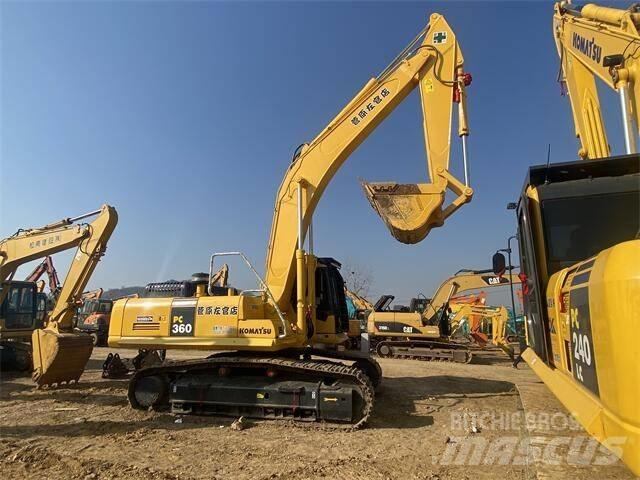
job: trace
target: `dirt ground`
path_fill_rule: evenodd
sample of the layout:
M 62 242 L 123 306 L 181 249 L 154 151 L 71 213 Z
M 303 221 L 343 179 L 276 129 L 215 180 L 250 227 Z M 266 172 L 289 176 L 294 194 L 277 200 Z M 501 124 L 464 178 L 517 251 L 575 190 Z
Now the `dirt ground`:
M 125 395 L 127 380 L 104 380 L 100 378 L 101 365 L 109 350 L 97 347 L 79 385 L 70 388 L 42 391 L 34 390 L 30 378 L 3 372 L 0 387 L 0 468 L 3 478 L 94 479 L 294 479 L 303 478 L 460 480 L 464 479 L 599 478 L 631 479 L 633 475 L 619 462 L 591 445 L 583 430 L 567 424 L 568 414 L 524 364 L 516 371 L 499 352 L 478 356 L 468 365 L 397 360 L 381 360 L 385 379 L 377 395 L 374 413 L 367 428 L 355 432 L 333 431 L 316 426 L 295 426 L 287 422 L 250 422 L 242 432 L 229 428 L 234 419 L 213 417 L 177 417 L 167 413 L 134 411 L 129 407 Z M 550 451 L 544 446 L 560 437 L 559 447 Z M 571 454 L 569 442 L 575 440 L 582 446 Z M 169 357 L 187 358 L 183 352 Z M 535 421 L 516 421 L 530 416 Z

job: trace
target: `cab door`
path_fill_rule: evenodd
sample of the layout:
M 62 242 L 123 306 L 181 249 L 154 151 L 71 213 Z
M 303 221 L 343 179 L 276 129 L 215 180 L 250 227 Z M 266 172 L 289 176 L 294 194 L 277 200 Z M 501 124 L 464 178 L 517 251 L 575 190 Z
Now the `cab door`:
M 521 271 L 524 276 L 522 284 L 523 288 L 523 301 L 525 316 L 525 324 L 527 345 L 534 350 L 536 354 L 548 364 L 554 363 L 550 358 L 548 345 L 549 343 L 547 321 L 544 315 L 544 306 L 543 299 L 545 294 L 537 266 L 534 229 L 532 225 L 531 210 L 534 206 L 527 195 L 523 195 L 518 213 L 519 250 Z

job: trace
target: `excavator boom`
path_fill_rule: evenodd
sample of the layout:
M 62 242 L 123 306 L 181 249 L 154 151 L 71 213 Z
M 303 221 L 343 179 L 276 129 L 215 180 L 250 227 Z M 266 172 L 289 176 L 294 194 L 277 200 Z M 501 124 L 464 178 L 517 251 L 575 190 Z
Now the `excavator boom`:
M 640 39 L 638 28 L 640 24 L 640 11 L 636 5 L 625 10 L 589 4 L 579 7 L 566 2 L 556 3 L 553 21 L 554 36 L 561 64 L 561 81 L 566 85 L 572 109 L 576 135 L 581 141 L 580 157 L 590 159 L 609 157 L 611 153 L 603 118 L 595 79 L 598 78 L 619 94 L 622 111 L 626 153 L 636 153 L 640 114 L 636 100 L 640 95 L 640 82 L 637 82 Z
M 425 316 L 430 317 L 440 311 L 454 296 L 466 291 L 474 290 L 484 288 L 507 286 L 511 283 L 516 284 L 520 284 L 520 279 L 515 273 L 507 273 L 500 276 L 496 275 L 490 270 L 461 270 L 455 275 L 444 281 L 437 289 L 428 307 L 424 313 Z
M 448 170 L 450 145 L 451 121 L 455 100 L 458 100 L 459 134 L 464 138 L 467 134 L 465 87 L 471 79 L 463 70 L 463 58 L 454 33 L 441 15 L 432 13 L 428 25 L 379 77 L 371 79 L 314 140 L 301 146 L 294 156 L 277 194 L 266 263 L 266 282 L 280 308 L 284 309 L 292 289 L 296 272 L 296 248 L 302 245 L 318 202 L 330 181 L 347 158 L 369 135 L 416 87 L 420 88 L 424 121 L 423 125 L 429 172 L 432 183 L 404 185 L 392 183 L 363 185 L 366 194 L 374 208 L 380 215 L 395 238 L 404 243 L 416 243 L 424 238 L 432 227 L 441 226 L 446 218 L 472 198 L 472 189 L 456 179 Z M 443 206 L 446 189 L 451 189 L 457 197 L 447 206 Z

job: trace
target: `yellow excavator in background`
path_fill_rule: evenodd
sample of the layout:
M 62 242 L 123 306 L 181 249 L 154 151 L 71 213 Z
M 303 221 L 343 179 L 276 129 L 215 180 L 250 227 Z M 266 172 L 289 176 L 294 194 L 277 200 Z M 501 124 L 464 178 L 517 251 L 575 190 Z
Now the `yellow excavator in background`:
M 518 204 L 509 205 L 517 211 L 519 245 L 527 346 L 521 356 L 587 431 L 606 446 L 622 452 L 622 459 L 636 475 L 640 475 L 640 411 L 638 404 L 640 377 L 637 334 L 640 320 L 640 157 L 637 152 L 640 57 L 640 11 L 636 5 L 625 10 L 588 4 L 580 8 L 562 1 L 554 6 L 553 31 L 561 61 L 561 80 L 568 88 L 576 132 L 581 142 L 579 156 L 585 160 L 530 167 Z M 595 84 L 596 77 L 618 92 L 621 104 L 626 155 L 611 158 Z M 494 270 L 498 272 L 505 268 L 504 255 L 494 255 Z
M 278 191 L 266 259 L 266 277 L 264 281 L 242 252 L 213 253 L 210 260 L 209 278 L 196 278 L 184 283 L 181 296 L 117 300 L 112 309 L 109 336 L 110 347 L 158 349 L 224 350 L 206 359 L 177 362 L 139 369 L 131 379 L 128 396 L 132 406 L 140 409 L 170 407 L 173 412 L 242 415 L 257 417 L 345 423 L 356 428 L 365 424 L 373 407 L 374 389 L 382 375 L 378 364 L 368 355 L 346 350 L 348 322 L 343 280 L 339 272 L 340 264 L 332 258 L 318 258 L 313 252 L 312 215 L 321 197 L 336 172 L 354 150 L 417 86 L 420 90 L 424 117 L 424 131 L 432 183 L 411 186 L 365 184 L 366 193 L 397 239 L 407 243 L 418 241 L 471 198 L 472 190 L 453 177 L 448 171 L 452 113 L 457 101 L 460 136 L 467 137 L 465 89 L 471 78 L 463 71 L 463 59 L 455 35 L 441 15 L 432 14 L 428 25 L 379 77 L 371 79 L 314 140 L 297 148 Z M 231 255 L 240 256 L 256 277 L 259 290 L 218 289 L 209 285 L 216 260 Z M 450 205 L 442 207 L 447 188 L 458 194 Z
M 483 348 L 490 342 L 502 350 L 512 361 L 515 359 L 514 350 L 508 340 L 506 331 L 509 318 L 509 312 L 505 306 L 493 306 L 485 305 L 463 304 L 449 319 L 452 329 L 450 338 L 455 339 L 462 330 L 464 324 L 467 324 L 469 329 L 469 335 L 477 345 Z M 483 331 L 486 327 L 487 321 L 490 325 L 491 335 L 490 339 Z
M 348 334 L 352 348 L 357 349 L 361 349 L 361 334 L 366 331 L 366 318 L 371 310 L 372 311 L 374 307 L 366 298 L 348 289 L 346 285 L 345 286 L 344 291 L 347 302 L 349 317 L 349 323 Z
M 373 305 L 367 299 L 360 295 L 353 292 L 346 287 L 345 288 L 345 294 L 352 302 L 356 310 L 362 312 L 373 309 Z
M 90 336 L 72 333 L 72 320 L 83 292 L 100 258 L 105 252 L 107 243 L 117 223 L 117 213 L 113 207 L 104 205 L 101 209 L 75 218 L 68 218 L 39 228 L 21 229 L 12 236 L 0 241 L 0 279 L 2 286 L 0 297 L 2 312 L 0 318 L 0 337 L 3 353 L 24 356 L 33 348 L 30 356 L 33 363 L 33 379 L 38 386 L 57 384 L 78 380 L 92 352 L 92 340 Z M 36 323 L 36 284 L 32 282 L 20 282 L 11 280 L 19 266 L 39 258 L 69 249 L 78 247 L 52 311 L 47 317 L 45 329 Z M 76 223 L 81 220 L 98 215 L 90 224 Z
M 497 276 L 490 270 L 461 270 L 441 284 L 423 312 L 407 312 L 388 310 L 390 301 L 383 301 L 384 297 L 376 303 L 375 309 L 368 315 L 367 328 L 371 348 L 379 357 L 390 357 L 432 361 L 448 361 L 467 363 L 472 360 L 472 353 L 467 344 L 452 341 L 451 336 L 452 330 L 450 322 L 450 302 L 453 297 L 465 291 L 510 285 L 510 279 L 514 284 L 520 282 L 516 274 Z M 392 300 L 393 296 L 386 296 Z
M 99 299 L 101 298 L 104 292 L 104 288 L 99 288 L 93 290 L 87 291 L 82 293 L 81 300 L 83 302 L 88 300 L 92 300 Z

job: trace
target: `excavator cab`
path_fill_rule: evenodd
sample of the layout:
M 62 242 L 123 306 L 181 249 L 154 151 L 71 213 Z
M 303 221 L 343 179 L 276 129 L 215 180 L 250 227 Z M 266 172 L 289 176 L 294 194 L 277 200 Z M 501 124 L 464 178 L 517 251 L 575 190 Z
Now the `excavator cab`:
M 37 287 L 35 283 L 22 281 L 12 281 L 3 283 L 3 290 L 8 288 L 8 292 L 2 304 L 0 318 L 0 332 L 3 338 L 24 336 L 26 331 L 27 337 L 36 326 L 37 309 Z
M 76 329 L 82 332 L 89 334 L 93 338 L 94 346 L 106 346 L 108 335 L 108 331 L 111 311 L 113 306 L 113 300 L 100 298 L 84 300 L 77 316 L 77 320 Z
M 377 312 L 385 311 L 390 309 L 391 304 L 395 298 L 393 295 L 382 295 L 374 305 L 374 311 Z
M 629 439 L 622 450 L 622 458 L 634 472 L 640 472 L 640 417 L 634 395 L 640 378 L 637 362 L 637 302 L 640 290 L 640 156 L 636 154 L 609 158 L 535 166 L 530 168 L 517 208 L 520 260 L 526 332 L 526 347 L 521 356 L 589 433 L 601 441 L 616 436 Z
M 27 350 L 20 348 L 23 340 L 29 336 L 38 323 L 37 285 L 33 282 L 19 281 L 7 281 L 2 284 L 2 290 L 7 293 L 0 307 L 0 338 L 2 342 L 0 346 L 0 362 L 4 368 L 16 369 L 20 371 L 29 370 L 32 362 Z
M 324 257 L 326 258 L 318 258 L 315 275 L 316 297 L 316 324 L 315 329 L 320 333 L 323 329 L 319 322 L 323 322 L 333 317 L 332 333 L 341 333 L 348 332 L 349 328 L 349 318 L 346 300 L 344 292 L 344 281 L 339 271 L 341 264 L 332 258 Z

